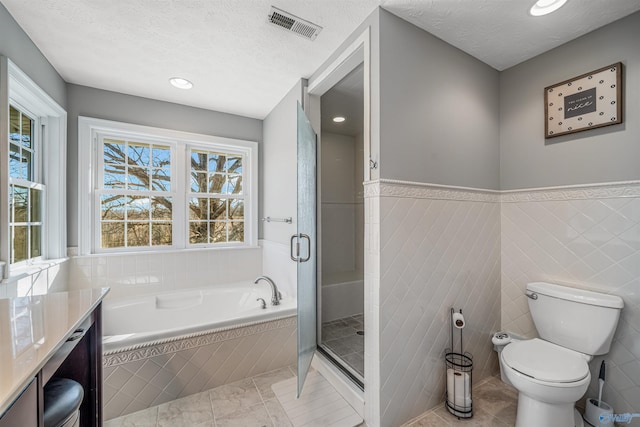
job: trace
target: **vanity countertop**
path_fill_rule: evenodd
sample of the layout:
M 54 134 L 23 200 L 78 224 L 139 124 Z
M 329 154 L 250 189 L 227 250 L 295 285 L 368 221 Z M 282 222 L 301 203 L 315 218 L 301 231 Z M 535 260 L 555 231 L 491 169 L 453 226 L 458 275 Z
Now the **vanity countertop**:
M 93 312 L 108 292 L 108 287 L 97 289 L 87 289 L 27 297 L 0 299 L 0 416 L 4 413 L 30 382 L 89 314 Z

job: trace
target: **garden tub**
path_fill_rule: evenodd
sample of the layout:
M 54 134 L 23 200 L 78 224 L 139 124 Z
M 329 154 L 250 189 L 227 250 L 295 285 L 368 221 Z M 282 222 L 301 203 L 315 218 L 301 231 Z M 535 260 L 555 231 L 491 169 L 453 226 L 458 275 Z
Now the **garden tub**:
M 172 292 L 107 300 L 103 303 L 103 363 L 105 419 L 109 419 L 275 369 L 294 364 L 296 359 L 296 299 L 284 294 L 280 305 L 271 306 L 271 291 L 266 283 L 241 282 L 225 285 L 215 285 Z M 263 298 L 267 304 L 264 310 L 257 298 Z

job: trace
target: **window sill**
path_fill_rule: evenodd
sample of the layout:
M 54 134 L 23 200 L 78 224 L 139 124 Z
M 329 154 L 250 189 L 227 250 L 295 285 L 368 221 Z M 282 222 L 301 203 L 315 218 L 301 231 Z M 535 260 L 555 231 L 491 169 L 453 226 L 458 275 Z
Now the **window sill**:
M 62 258 L 58 259 L 52 259 L 35 262 L 32 264 L 17 268 L 12 268 L 11 272 L 9 277 L 0 281 L 1 284 L 6 284 L 18 281 L 19 280 L 42 272 L 48 269 L 62 264 L 69 260 L 69 258 Z M 3 267 L 6 268 L 6 265 Z

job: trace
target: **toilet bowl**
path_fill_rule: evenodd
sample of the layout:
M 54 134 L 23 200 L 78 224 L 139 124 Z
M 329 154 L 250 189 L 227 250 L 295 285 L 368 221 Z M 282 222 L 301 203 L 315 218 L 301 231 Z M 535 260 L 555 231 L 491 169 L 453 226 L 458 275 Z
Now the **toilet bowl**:
M 591 377 L 587 363 L 589 357 L 582 354 L 539 339 L 514 342 L 506 346 L 501 355 L 502 368 L 509 382 L 519 391 L 517 420 L 516 427 L 565 426 L 579 426 L 583 424 L 576 424 L 574 404 L 586 393 Z
M 528 284 L 526 293 L 532 317 L 540 338 L 512 342 L 506 345 L 500 353 L 500 364 L 506 379 L 519 391 L 516 427 L 538 427 L 542 426 L 565 427 L 583 427 L 583 421 L 575 409 L 575 404 L 586 392 L 591 379 L 588 363 L 594 355 L 606 354 L 609 350 L 623 304 L 621 297 L 541 282 Z

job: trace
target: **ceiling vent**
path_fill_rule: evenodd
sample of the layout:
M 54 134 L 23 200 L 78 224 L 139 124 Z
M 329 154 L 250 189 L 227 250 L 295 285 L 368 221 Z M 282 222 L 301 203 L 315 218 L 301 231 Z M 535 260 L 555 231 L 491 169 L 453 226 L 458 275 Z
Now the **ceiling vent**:
M 298 35 L 311 40 L 314 41 L 322 29 L 322 27 L 277 8 L 272 6 L 268 18 L 268 22 L 279 27 L 292 32 Z

